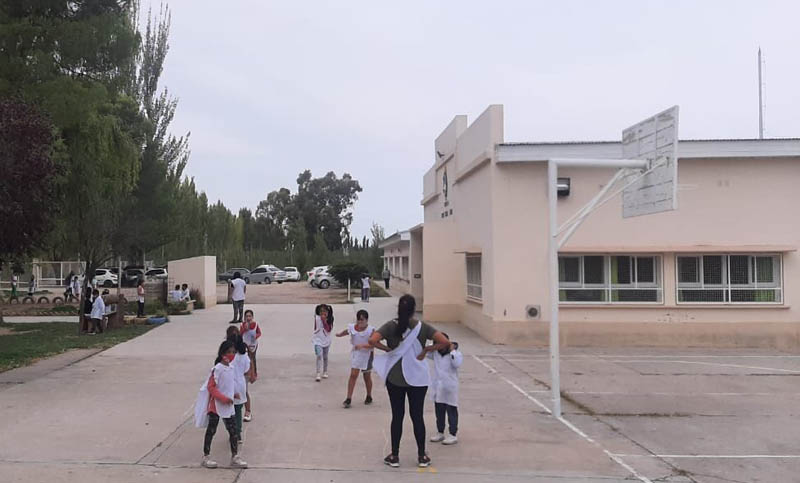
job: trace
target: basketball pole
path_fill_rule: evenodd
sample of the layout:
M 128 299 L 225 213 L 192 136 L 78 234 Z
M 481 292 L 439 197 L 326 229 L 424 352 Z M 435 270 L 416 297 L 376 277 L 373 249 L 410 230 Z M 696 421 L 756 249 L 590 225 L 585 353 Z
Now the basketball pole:
M 548 180 L 548 197 L 549 225 L 548 250 L 550 317 L 549 341 L 550 374 L 552 405 L 552 412 L 553 416 L 560 419 L 562 415 L 560 381 L 560 340 L 559 307 L 558 252 L 559 248 L 564 245 L 577 228 L 592 212 L 596 208 L 600 200 L 624 174 L 624 170 L 629 169 L 647 170 L 649 161 L 643 160 L 621 159 L 616 160 L 602 159 L 549 159 L 547 164 Z M 559 233 L 557 203 L 558 188 L 557 183 L 559 166 L 572 167 L 617 168 L 618 170 L 602 190 L 579 211 L 579 215 L 560 242 L 558 238 Z

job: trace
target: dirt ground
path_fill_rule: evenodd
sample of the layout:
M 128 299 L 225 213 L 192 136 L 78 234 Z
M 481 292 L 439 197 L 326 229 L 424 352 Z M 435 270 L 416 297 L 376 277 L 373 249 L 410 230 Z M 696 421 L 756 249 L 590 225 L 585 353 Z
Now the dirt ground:
M 347 303 L 347 290 L 334 288 L 322 289 L 311 287 L 307 281 L 292 282 L 265 284 L 251 284 L 247 286 L 246 304 L 302 304 L 325 303 L 332 304 Z M 227 296 L 227 284 L 217 284 L 217 295 L 218 303 L 225 303 Z M 353 299 L 357 298 L 359 293 L 358 289 L 352 289 Z

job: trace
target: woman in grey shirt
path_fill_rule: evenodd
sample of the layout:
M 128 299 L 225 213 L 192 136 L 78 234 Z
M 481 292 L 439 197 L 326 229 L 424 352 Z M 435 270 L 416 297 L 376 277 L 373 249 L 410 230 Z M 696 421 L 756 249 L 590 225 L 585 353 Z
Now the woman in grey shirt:
M 416 308 L 415 299 L 410 295 L 404 295 L 399 299 L 397 319 L 387 322 L 374 332 L 369 341 L 372 346 L 387 352 L 385 356 L 375 356 L 374 368 L 385 380 L 392 410 L 391 433 L 392 452 L 384 460 L 385 464 L 394 467 L 399 467 L 399 448 L 405 411 L 405 401 L 408 397 L 410 415 L 418 448 L 418 466 L 423 467 L 429 466 L 431 461 L 425 452 L 425 428 L 423 414 L 425 396 L 430 382 L 425 357 L 428 352 L 439 350 L 449 346 L 449 340 L 431 325 L 413 318 Z M 428 340 L 434 341 L 433 345 L 425 346 Z M 415 336 L 417 341 L 405 338 Z M 386 340 L 385 346 L 380 340 Z M 407 358 L 406 365 L 402 360 Z

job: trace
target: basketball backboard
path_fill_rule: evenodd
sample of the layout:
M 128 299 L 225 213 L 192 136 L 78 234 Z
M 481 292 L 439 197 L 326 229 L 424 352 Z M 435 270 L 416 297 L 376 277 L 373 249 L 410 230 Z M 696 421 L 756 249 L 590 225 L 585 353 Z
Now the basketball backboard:
M 650 214 L 677 209 L 678 128 L 679 106 L 674 106 L 624 130 L 622 134 L 622 158 L 648 160 L 648 173 L 623 191 L 623 218 Z M 628 176 L 627 179 L 631 179 L 641 174 L 637 172 Z

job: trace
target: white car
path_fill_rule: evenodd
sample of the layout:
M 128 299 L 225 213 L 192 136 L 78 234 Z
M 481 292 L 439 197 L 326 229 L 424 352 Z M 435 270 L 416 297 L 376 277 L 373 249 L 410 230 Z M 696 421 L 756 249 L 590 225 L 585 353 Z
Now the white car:
M 245 282 L 249 284 L 251 283 L 258 284 L 271 284 L 272 282 L 283 283 L 287 278 L 286 272 L 272 265 L 266 264 L 265 265 L 261 265 L 248 274 L 244 276 Z
M 301 277 L 301 273 L 298 271 L 297 267 L 290 266 L 283 269 L 286 274 L 286 281 L 300 281 Z
M 314 286 L 321 289 L 326 289 L 332 286 L 337 287 L 341 287 L 341 284 L 337 281 L 328 272 L 328 267 L 323 268 L 315 273 L 314 282 Z
M 118 276 L 113 272 L 109 269 L 105 268 L 95 269 L 95 275 L 93 278 L 93 282 L 98 286 L 108 287 L 112 287 L 117 286 L 118 282 Z M 83 286 L 83 281 L 86 275 L 79 275 L 79 281 Z
M 322 270 L 327 271 L 328 267 L 329 266 L 316 266 L 318 267 L 314 267 L 307 273 L 308 277 L 308 280 L 310 285 L 316 287 L 316 280 L 315 280 L 317 273 L 321 272 Z
M 168 279 L 168 273 L 166 269 L 162 268 L 155 268 L 148 270 L 145 274 L 146 278 L 161 279 Z

